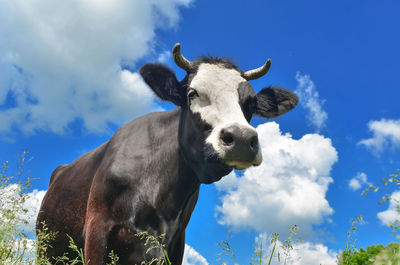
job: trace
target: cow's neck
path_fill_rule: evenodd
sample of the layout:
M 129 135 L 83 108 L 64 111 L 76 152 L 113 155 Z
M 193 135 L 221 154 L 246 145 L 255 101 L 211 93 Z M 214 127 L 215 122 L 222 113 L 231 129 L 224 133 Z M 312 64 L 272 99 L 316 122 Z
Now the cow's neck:
M 170 223 L 169 225 L 174 223 L 181 224 L 180 227 L 184 224 L 183 229 L 185 228 L 189 220 L 194 207 L 197 201 L 200 184 L 195 174 L 188 164 L 185 162 L 179 149 L 178 138 L 179 123 L 181 112 L 180 108 L 170 111 L 171 116 L 165 118 L 170 120 L 170 125 L 175 128 L 170 128 L 173 133 L 170 139 L 165 139 L 165 148 L 163 152 L 167 149 L 171 155 L 170 156 L 163 154 L 164 158 L 165 170 L 175 171 L 171 174 L 165 174 L 163 179 L 160 184 L 160 192 L 157 197 L 157 203 L 162 212 L 165 221 Z

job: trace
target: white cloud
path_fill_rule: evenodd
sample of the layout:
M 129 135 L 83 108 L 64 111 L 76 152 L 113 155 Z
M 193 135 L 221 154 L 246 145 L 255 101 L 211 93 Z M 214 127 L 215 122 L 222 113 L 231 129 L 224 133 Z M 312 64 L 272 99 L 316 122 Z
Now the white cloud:
M 308 242 L 298 243 L 293 245 L 293 249 L 290 253 L 290 257 L 287 261 L 286 265 L 337 265 L 337 257 L 338 253 L 328 249 L 328 247 L 322 244 L 315 244 Z M 275 258 L 271 265 L 280 265 L 284 263 L 278 262 Z M 281 257 L 282 260 L 285 257 Z
M 263 157 L 263 161 L 260 166 L 247 169 L 242 177 L 238 177 L 234 174 L 229 175 L 216 184 L 218 189 L 223 192 L 221 199 L 221 204 L 217 206 L 217 218 L 219 223 L 239 228 L 250 227 L 260 231 L 268 231 L 286 234 L 289 226 L 296 224 L 304 234 L 310 235 L 312 231 L 312 225 L 320 224 L 328 216 L 334 213 L 326 198 L 326 194 L 329 184 L 333 182 L 330 173 L 332 166 L 338 159 L 336 151 L 332 144 L 330 139 L 317 134 L 308 134 L 297 140 L 292 138 L 291 134 L 282 134 L 277 123 L 271 122 L 257 126 Z
M 179 19 L 179 7 L 189 5 L 192 0 L 151 0 L 147 1 L 133 0 L 100 0 L 55 2 L 50 0 L 35 0 L 31 1 L 16 0 L 12 1 L 0 1 L 0 42 L 0 105 L 4 104 L 8 96 L 8 108 L 0 110 L 0 133 L 8 134 L 17 127 L 27 133 L 33 133 L 39 129 L 62 134 L 72 122 L 82 122 L 84 128 L 91 132 L 102 132 L 107 129 L 109 122 L 120 124 L 155 108 L 153 101 L 154 97 L 137 73 L 122 69 L 120 65 L 134 67 L 138 59 L 153 51 L 156 28 L 168 28 L 176 26 Z
M 171 57 L 172 56 L 171 51 L 165 51 L 161 53 L 160 53 L 157 59 L 158 62 L 162 63 L 166 63 Z
M 296 74 L 296 79 L 298 83 L 297 88 L 295 92 L 298 94 L 300 101 L 301 105 L 308 110 L 307 118 L 312 125 L 314 125 L 317 131 L 318 132 L 325 127 L 328 116 L 326 112 L 322 108 L 323 103 L 324 105 L 325 100 L 321 100 L 319 97 L 319 93 L 316 89 L 314 82 L 311 80 L 309 75 L 301 75 L 298 71 Z
M 208 263 L 207 261 L 203 256 L 190 246 L 186 244 L 185 243 L 185 247 L 183 259 L 182 265 L 208 265 Z
M 35 231 L 36 218 L 38 214 L 40 207 L 42 201 L 46 191 L 40 191 L 36 189 L 31 192 L 26 194 L 27 195 L 22 205 L 18 194 L 21 192 L 21 185 L 17 184 L 11 184 L 0 189 L 0 200 L 2 203 L 0 208 L 2 213 L 4 209 L 13 209 L 14 212 L 18 214 L 19 218 L 23 220 L 27 221 L 27 223 L 20 223 L 19 228 L 29 232 Z M 1 218 L 5 218 L 2 215 Z
M 383 225 L 388 225 L 395 222 L 400 222 L 400 212 L 398 211 L 398 207 L 400 207 L 400 191 L 397 191 L 392 193 L 391 198 L 392 198 L 389 202 L 389 206 L 387 210 L 378 213 L 377 216 Z
M 45 189 L 40 191 L 36 189 L 29 193 L 28 194 L 27 198 L 24 204 L 24 208 L 28 210 L 23 217 L 24 219 L 28 221 L 28 223 L 22 227 L 24 230 L 29 231 L 35 231 L 36 219 L 39 212 L 40 206 L 45 194 L 47 194 L 46 193 Z
M 366 147 L 376 154 L 383 152 L 387 148 L 400 148 L 400 119 L 396 120 L 392 119 L 382 119 L 378 121 L 369 121 L 368 124 L 369 131 L 373 132 L 373 136 L 370 138 L 361 140 L 358 144 L 364 145 Z
M 288 263 L 288 265 L 309 265 L 313 264 L 317 265 L 321 264 L 322 265 L 336 265 L 337 257 L 338 253 L 335 252 L 328 249 L 328 247 L 322 244 L 313 244 L 309 242 L 303 242 L 305 243 L 296 244 L 294 247 L 297 251 L 294 252 L 294 258 L 292 263 Z
M 351 189 L 354 191 L 358 190 L 363 186 L 370 186 L 373 184 L 369 182 L 368 183 L 367 176 L 364 172 L 358 172 L 356 176 L 351 179 L 350 180 L 348 184 L 350 189 Z
M 286 260 L 286 264 L 289 265 L 336 265 L 337 258 L 338 253 L 334 251 L 328 249 L 328 247 L 324 245 L 319 243 L 315 244 L 310 242 L 303 242 L 299 243 L 293 243 L 293 249 L 289 251 L 289 255 Z M 272 260 L 271 265 L 279 265 L 283 264 L 286 256 L 282 248 L 282 241 L 278 239 L 276 246 L 273 259 Z M 266 255 L 271 253 L 273 246 L 269 241 L 266 233 L 262 233 L 255 239 L 257 247 L 262 239 L 263 246 L 268 246 L 267 248 L 268 252 L 265 251 L 265 247 L 263 252 L 265 256 Z M 280 263 L 278 260 L 277 255 L 278 251 L 280 254 Z M 263 264 L 267 264 L 267 260 L 264 260 Z

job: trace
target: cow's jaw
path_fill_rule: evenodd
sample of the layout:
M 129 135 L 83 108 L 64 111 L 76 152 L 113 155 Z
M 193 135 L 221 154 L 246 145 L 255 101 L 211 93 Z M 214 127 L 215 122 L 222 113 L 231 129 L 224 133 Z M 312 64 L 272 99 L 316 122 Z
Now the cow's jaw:
M 199 66 L 197 73 L 190 83 L 190 87 L 196 90 L 199 96 L 193 99 L 190 105 L 191 112 L 199 114 L 201 119 L 212 127 L 212 131 L 206 139 L 206 143 L 210 144 L 223 162 L 231 167 L 239 169 L 244 169 L 254 165 L 259 165 L 262 160 L 262 156 L 259 148 L 255 158 L 251 161 L 238 161 L 225 159 L 228 148 L 222 143 L 220 138 L 221 130 L 233 125 L 250 129 L 255 131 L 255 128 L 250 125 L 246 119 L 239 104 L 239 97 L 238 90 L 239 84 L 246 81 L 236 69 L 228 69 L 218 65 L 204 63 Z

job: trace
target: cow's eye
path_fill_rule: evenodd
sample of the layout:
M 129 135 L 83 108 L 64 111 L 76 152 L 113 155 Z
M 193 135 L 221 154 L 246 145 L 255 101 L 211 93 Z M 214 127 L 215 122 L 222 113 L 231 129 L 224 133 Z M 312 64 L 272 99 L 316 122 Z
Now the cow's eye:
M 190 89 L 187 95 L 189 100 L 190 101 L 199 96 L 197 91 L 193 89 Z

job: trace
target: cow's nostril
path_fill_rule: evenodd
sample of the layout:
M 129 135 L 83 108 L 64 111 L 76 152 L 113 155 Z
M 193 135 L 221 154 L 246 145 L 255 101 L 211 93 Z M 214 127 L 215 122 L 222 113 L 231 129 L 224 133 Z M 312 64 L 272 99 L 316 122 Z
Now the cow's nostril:
M 256 135 L 254 138 L 253 136 L 250 142 L 250 145 L 251 149 L 255 152 L 257 152 L 259 147 L 258 137 Z
M 226 145 L 230 146 L 231 145 L 234 143 L 234 139 L 232 134 L 229 132 L 227 132 L 224 130 L 221 131 L 220 139 L 221 139 L 223 144 Z
M 232 136 L 230 135 L 224 135 L 222 138 L 223 142 L 228 145 L 231 145 L 233 142 L 234 141 Z

